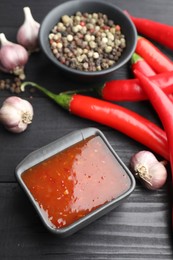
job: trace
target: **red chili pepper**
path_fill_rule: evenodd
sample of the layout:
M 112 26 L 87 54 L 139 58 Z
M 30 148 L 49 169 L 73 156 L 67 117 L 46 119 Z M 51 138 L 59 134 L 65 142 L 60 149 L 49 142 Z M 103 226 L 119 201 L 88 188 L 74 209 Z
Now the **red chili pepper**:
M 144 100 L 148 99 L 147 96 L 141 87 L 138 79 L 126 79 L 124 80 L 113 80 L 105 83 L 104 86 L 99 87 L 95 88 L 95 90 L 103 99 L 111 101 L 137 101 Z M 167 72 L 163 73 L 153 76 L 149 78 L 158 85 L 166 94 L 170 94 L 173 93 L 173 72 Z
M 169 97 L 169 98 L 172 103 L 173 103 L 173 95 L 171 94 L 167 96 Z
M 152 68 L 150 66 L 142 57 L 135 53 L 132 56 L 131 60 L 133 73 L 136 69 L 137 70 L 143 74 L 143 75 L 147 76 L 151 76 L 156 75 L 156 74 Z M 173 103 L 173 94 L 169 94 L 168 96 L 172 103 Z
M 155 72 L 151 67 L 141 56 L 136 53 L 133 53 L 132 57 L 131 58 L 132 70 L 134 73 L 134 70 L 138 70 L 139 71 L 145 75 L 148 76 L 153 76 L 157 74 Z
M 150 19 L 142 18 L 135 17 L 131 15 L 126 11 L 125 12 L 126 14 L 130 16 L 131 20 L 132 20 L 136 27 L 138 32 L 163 45 L 171 49 L 173 49 L 173 26 L 169 25 L 154 21 Z
M 127 135 L 137 141 L 148 147 L 152 150 L 164 157 L 165 159 L 169 158 L 166 135 L 163 130 L 150 121 L 134 112 L 115 104 L 94 98 L 77 94 L 72 94 L 72 95 L 61 93 L 57 95 L 38 85 L 32 82 L 26 82 L 21 85 L 22 90 L 28 84 L 38 89 L 44 93 L 49 97 L 54 100 L 57 104 L 71 112 L 71 113 L 76 115 L 105 125 L 113 128 Z
M 150 41 L 143 37 L 138 37 L 136 48 L 136 53 L 143 57 L 149 65 L 153 68 L 156 73 L 160 73 L 173 70 L 173 62 L 162 52 L 152 43 Z
M 172 182 L 173 180 L 173 136 L 172 138 L 173 130 L 173 112 L 172 114 L 173 109 L 173 105 L 171 101 L 169 99 L 159 87 L 149 79 L 140 73 L 141 72 L 136 71 L 136 74 L 140 81 L 143 88 L 147 94 L 151 103 L 158 114 L 159 117 L 163 125 L 167 135 L 168 141 L 169 151 L 170 157 L 170 161 L 172 172 Z M 172 226 L 173 224 L 173 206 L 172 208 Z M 173 186 L 173 181 L 172 184 Z

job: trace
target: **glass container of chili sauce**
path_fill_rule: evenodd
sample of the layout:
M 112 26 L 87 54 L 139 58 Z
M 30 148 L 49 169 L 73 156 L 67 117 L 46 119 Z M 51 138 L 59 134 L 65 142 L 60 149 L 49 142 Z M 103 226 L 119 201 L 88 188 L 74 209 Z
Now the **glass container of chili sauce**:
M 15 172 L 17 179 L 28 196 L 36 209 L 46 227 L 52 232 L 60 236 L 67 236 L 72 234 L 116 207 L 126 198 L 131 194 L 135 187 L 135 181 L 132 174 L 115 152 L 101 131 L 95 128 L 86 128 L 69 134 L 33 152 L 24 159 L 17 167 Z

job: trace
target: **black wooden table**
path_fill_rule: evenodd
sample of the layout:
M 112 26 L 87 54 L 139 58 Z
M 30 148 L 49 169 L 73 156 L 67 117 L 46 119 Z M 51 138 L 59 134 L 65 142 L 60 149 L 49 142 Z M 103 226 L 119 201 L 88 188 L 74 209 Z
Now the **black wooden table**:
M 72 260 L 81 259 L 138 259 L 161 259 L 165 260 L 173 259 L 173 234 L 171 230 L 171 213 L 169 189 L 169 182 L 161 189 L 155 192 L 147 191 L 138 183 L 132 195 L 119 207 L 70 237 L 61 240 L 48 232 L 42 224 L 35 211 L 16 181 L 14 174 L 14 170 L 18 163 L 30 152 L 74 130 L 91 126 L 96 127 L 103 131 L 113 147 L 128 167 L 130 157 L 136 152 L 146 148 L 128 137 L 114 130 L 94 122 L 73 116 L 61 109 L 39 92 L 32 93 L 27 92 L 18 95 L 29 100 L 33 105 L 35 114 L 33 122 L 27 131 L 21 134 L 12 134 L 0 126 L 0 259 L 4 260 L 9 259 L 67 259 Z M 5 33 L 8 39 L 15 42 L 17 29 L 23 21 L 23 6 L 30 6 L 34 17 L 40 23 L 48 11 L 58 4 L 65 2 L 61 0 L 38 1 L 30 0 L 0 0 L 0 32 Z M 55 66 L 51 64 L 43 54 L 39 53 L 32 54 L 26 67 L 26 74 L 28 80 L 37 82 L 55 92 L 77 88 L 77 83 L 62 76 Z M 137 16 L 143 16 L 173 25 L 173 2 L 169 0 L 145 0 L 141 1 L 135 0 L 108 0 L 108 2 L 113 3 Z M 133 103 L 127 102 L 122 104 L 155 122 L 161 124 L 148 102 Z M 132 77 L 129 63 L 113 75 L 114 79 Z M 12 93 L 6 91 L 0 91 L 0 104 Z M 173 59 L 172 52 L 162 46 L 159 46 L 169 57 Z M 0 73 L 0 77 L 5 78 L 4 74 Z

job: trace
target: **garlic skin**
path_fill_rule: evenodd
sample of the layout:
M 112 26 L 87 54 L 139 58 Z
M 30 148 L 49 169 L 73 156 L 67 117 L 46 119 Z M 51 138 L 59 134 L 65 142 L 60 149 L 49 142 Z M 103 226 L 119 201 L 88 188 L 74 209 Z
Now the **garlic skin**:
M 26 130 L 28 126 L 28 125 L 32 123 L 33 115 L 34 114 L 32 105 L 26 100 L 20 98 L 16 96 L 11 96 L 4 101 L 2 106 L 0 110 L 0 121 L 4 126 L 6 129 L 14 133 L 20 133 Z
M 4 72 L 10 72 L 6 69 L 5 69 L 1 63 L 1 56 L 2 56 L 0 51 L 0 70 Z
M 167 171 L 164 165 L 165 164 L 164 160 L 163 162 L 159 162 L 155 156 L 154 155 L 154 154 L 148 151 L 141 151 L 132 156 L 132 157 L 130 161 L 130 165 L 133 171 L 136 178 L 140 180 L 145 187 L 151 190 L 156 190 L 160 188 L 165 184 L 167 177 Z
M 33 52 L 38 50 L 38 36 L 40 25 L 39 23 L 35 21 L 31 13 L 31 11 L 29 7 L 25 7 L 23 8 L 24 14 L 24 22 L 19 28 L 17 34 L 17 42 L 26 48 L 29 52 Z
M 12 73 L 18 76 L 19 76 L 20 79 L 25 79 L 24 68 L 24 67 L 28 60 L 29 56 L 27 50 L 22 46 L 18 44 L 13 43 L 7 40 L 5 35 L 6 34 L 2 33 L 0 35 L 0 42 L 1 46 L 0 51 L 0 69 L 5 72 Z

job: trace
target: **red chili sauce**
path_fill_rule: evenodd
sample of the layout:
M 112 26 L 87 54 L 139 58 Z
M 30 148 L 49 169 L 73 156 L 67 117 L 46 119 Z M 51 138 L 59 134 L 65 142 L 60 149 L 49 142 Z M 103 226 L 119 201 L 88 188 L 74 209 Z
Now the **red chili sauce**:
M 119 164 L 100 136 L 93 136 L 75 144 L 27 170 L 21 175 L 24 182 L 44 213 L 47 217 L 53 227 L 60 228 L 67 226 L 86 215 L 98 207 L 110 201 L 119 196 L 129 189 L 130 185 L 130 180 L 128 176 Z

